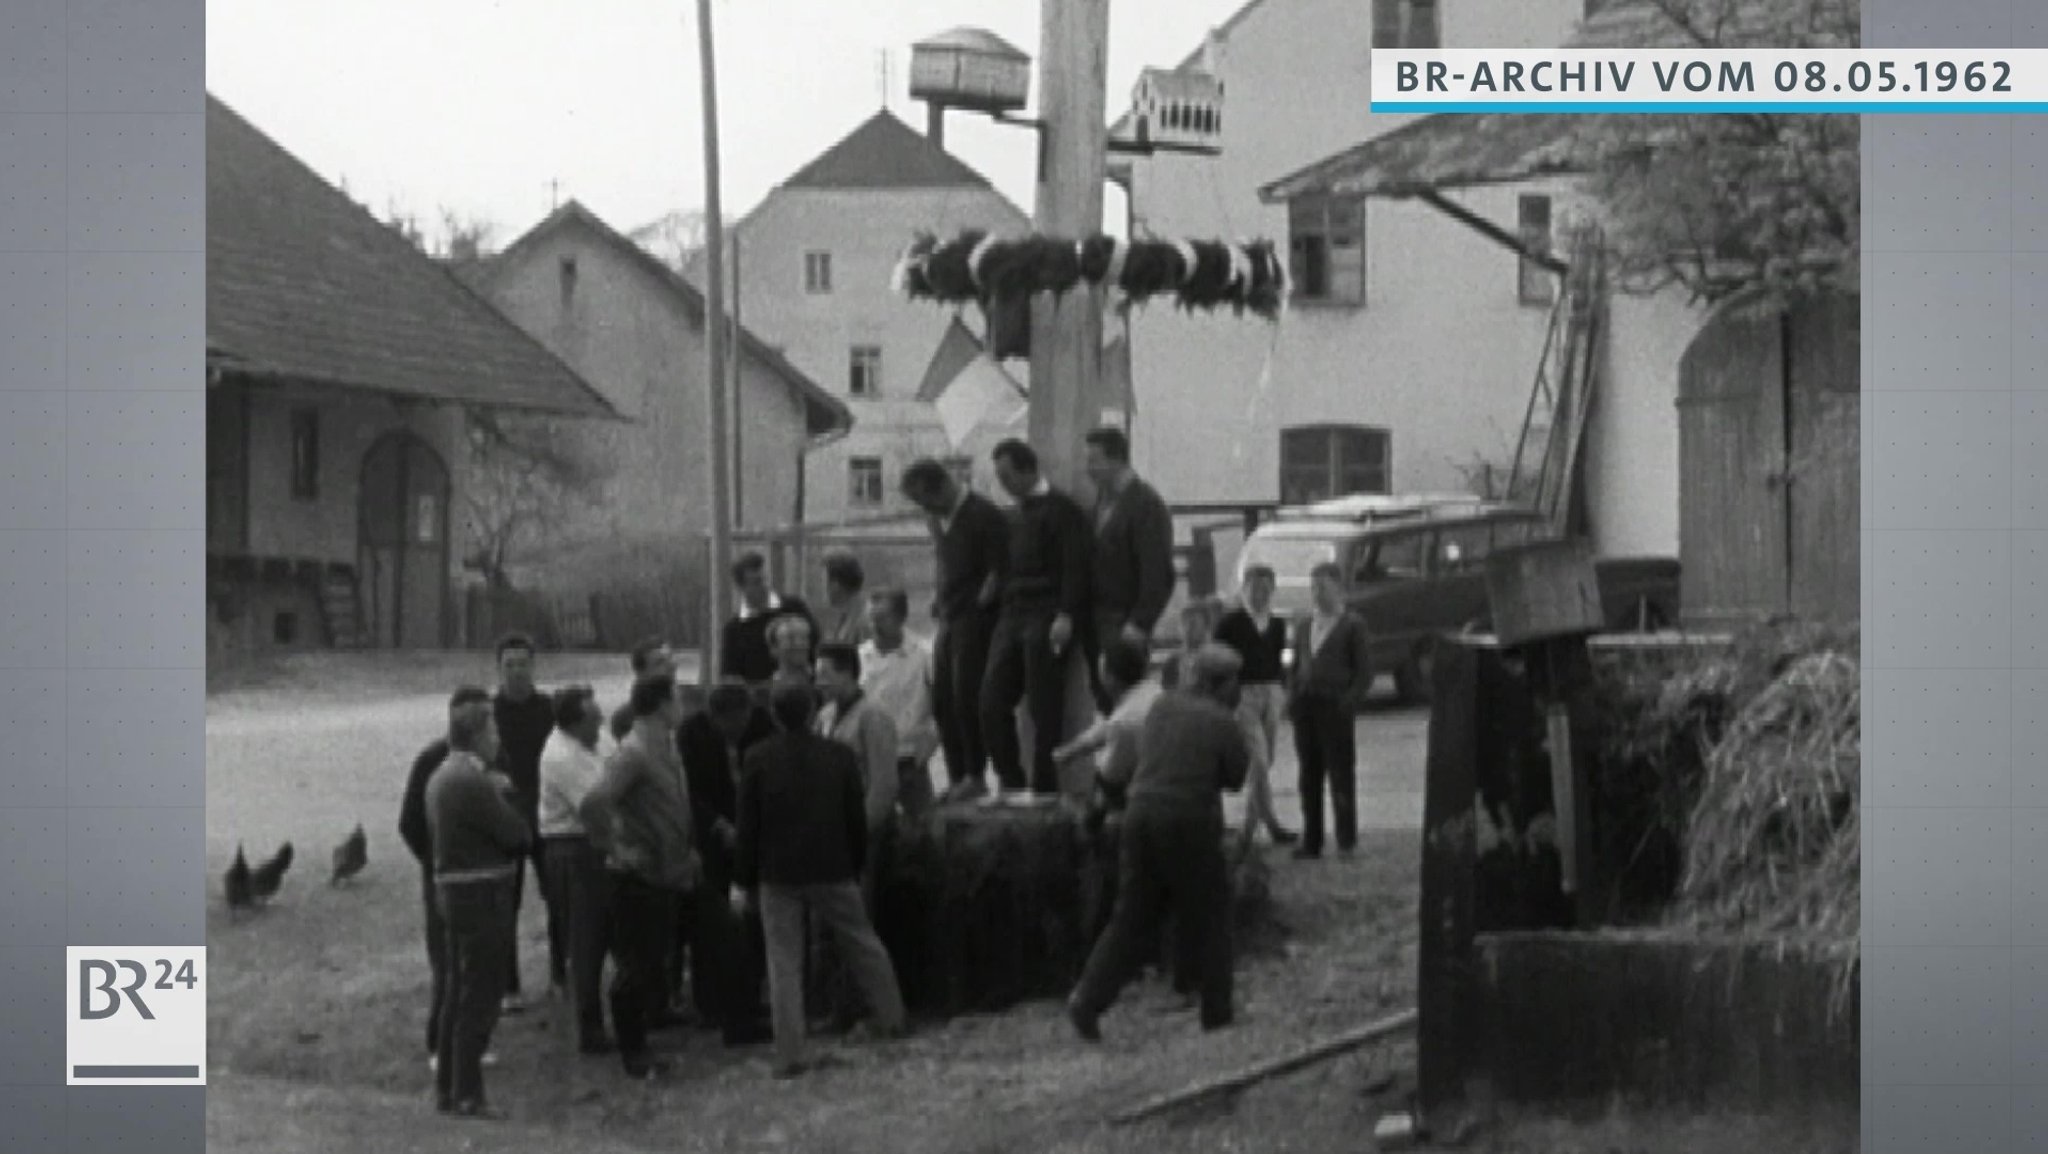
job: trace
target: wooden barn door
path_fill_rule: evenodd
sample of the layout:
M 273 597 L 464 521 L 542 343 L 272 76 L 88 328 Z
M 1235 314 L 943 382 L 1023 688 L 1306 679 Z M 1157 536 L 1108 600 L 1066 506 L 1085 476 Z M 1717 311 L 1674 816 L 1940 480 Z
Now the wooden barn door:
M 449 473 L 440 456 L 426 442 L 409 432 L 395 432 L 378 439 L 365 455 L 361 471 L 359 557 L 366 627 L 374 645 L 387 648 L 437 648 L 448 644 L 448 523 Z
M 1685 617 L 1703 626 L 1786 612 L 1789 583 L 1789 526 L 1783 479 L 1787 458 L 1784 351 L 1781 314 L 1765 308 L 1723 310 L 1702 329 L 1681 358 L 1679 379 L 1680 553 Z
M 1680 546 L 1685 617 L 1707 628 L 1788 614 L 1815 621 L 1853 622 L 1860 611 L 1860 297 L 1834 296 L 1800 304 L 1789 311 L 1751 304 L 1731 305 L 1712 318 L 1688 348 L 1680 364 Z
M 1834 297 L 1798 307 L 1787 319 L 1789 436 L 1790 611 L 1804 619 L 1848 623 L 1860 617 L 1860 297 Z

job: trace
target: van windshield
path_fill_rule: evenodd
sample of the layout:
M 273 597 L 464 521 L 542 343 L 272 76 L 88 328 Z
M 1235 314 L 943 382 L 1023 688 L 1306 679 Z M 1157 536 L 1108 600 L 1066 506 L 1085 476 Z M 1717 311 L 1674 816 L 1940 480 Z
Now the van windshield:
M 1240 573 L 1254 565 L 1266 565 L 1274 571 L 1277 586 L 1306 588 L 1310 582 L 1310 574 L 1317 565 L 1337 561 L 1337 543 L 1328 539 L 1255 537 L 1246 542 L 1241 554 Z

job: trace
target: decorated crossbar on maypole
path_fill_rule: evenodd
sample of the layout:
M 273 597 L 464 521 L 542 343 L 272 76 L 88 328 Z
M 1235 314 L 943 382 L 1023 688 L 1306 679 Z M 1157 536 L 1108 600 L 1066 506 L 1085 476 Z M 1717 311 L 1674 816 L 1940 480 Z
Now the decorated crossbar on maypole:
M 1081 285 L 1111 289 L 1119 308 L 1142 305 L 1156 298 L 1169 298 L 1183 310 L 1209 312 L 1224 308 L 1276 321 L 1285 304 L 1288 290 L 1286 267 L 1268 240 L 1233 243 L 1210 240 L 1126 240 L 1099 234 L 1080 240 L 1042 236 L 1006 239 L 978 230 L 968 230 L 945 242 L 921 233 L 906 250 L 894 270 L 894 287 L 910 299 L 957 305 L 978 304 L 991 314 L 1042 292 L 1061 297 Z

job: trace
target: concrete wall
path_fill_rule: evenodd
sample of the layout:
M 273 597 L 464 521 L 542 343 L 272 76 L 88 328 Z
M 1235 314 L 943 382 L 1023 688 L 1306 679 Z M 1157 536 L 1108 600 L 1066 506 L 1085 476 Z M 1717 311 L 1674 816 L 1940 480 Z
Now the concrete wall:
M 738 227 L 740 297 L 742 322 L 854 409 L 856 438 L 815 454 L 807 477 L 806 520 L 823 522 L 874 511 L 847 508 L 847 458 L 879 451 L 895 464 L 885 467 L 886 513 L 909 509 L 896 491 L 901 465 L 920 453 L 942 454 L 949 450 L 931 407 L 914 402 L 915 393 L 952 316 L 947 308 L 903 299 L 890 285 L 891 272 L 902 251 L 920 230 L 946 237 L 968 227 L 1020 233 L 1030 228 L 1025 214 L 995 191 L 960 188 L 928 190 L 777 190 Z M 855 344 L 881 346 L 880 404 L 850 396 L 849 353 Z M 831 293 L 805 292 L 805 253 L 816 251 L 831 253 Z
M 673 290 L 640 264 L 573 224 L 535 243 L 516 265 L 499 270 L 489 289 L 497 306 L 604 393 L 632 425 L 590 424 L 587 433 L 615 453 L 619 465 L 603 497 L 604 513 L 584 526 L 558 528 L 564 540 L 598 533 L 660 536 L 679 543 L 708 531 L 710 479 L 704 333 Z M 746 523 L 783 523 L 793 515 L 801 481 L 798 463 L 808 441 L 800 402 L 784 379 L 750 359 L 743 367 L 735 424 L 739 429 L 742 519 Z M 573 257 L 577 268 L 573 290 L 564 295 L 562 258 Z

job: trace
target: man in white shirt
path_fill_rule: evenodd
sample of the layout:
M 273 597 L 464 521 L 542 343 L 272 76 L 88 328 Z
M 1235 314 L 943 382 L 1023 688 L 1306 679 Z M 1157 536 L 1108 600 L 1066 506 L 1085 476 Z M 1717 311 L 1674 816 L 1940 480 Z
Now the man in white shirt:
M 580 1051 L 590 1055 L 610 1049 L 604 1031 L 601 973 L 609 942 L 606 931 L 607 877 L 601 856 L 594 850 L 580 815 L 581 804 L 604 770 L 597 748 L 606 718 L 589 686 L 572 686 L 557 693 L 554 703 L 557 728 L 547 739 L 540 758 L 538 816 L 550 907 L 565 911 L 568 942 L 568 974 Z
M 904 631 L 908 610 L 907 594 L 898 588 L 873 592 L 868 598 L 867 619 L 871 637 L 860 647 L 861 687 L 866 697 L 893 721 L 898 739 L 898 773 L 902 805 L 912 815 L 922 812 L 933 800 L 929 763 L 941 743 L 933 706 L 933 669 L 931 651 Z

